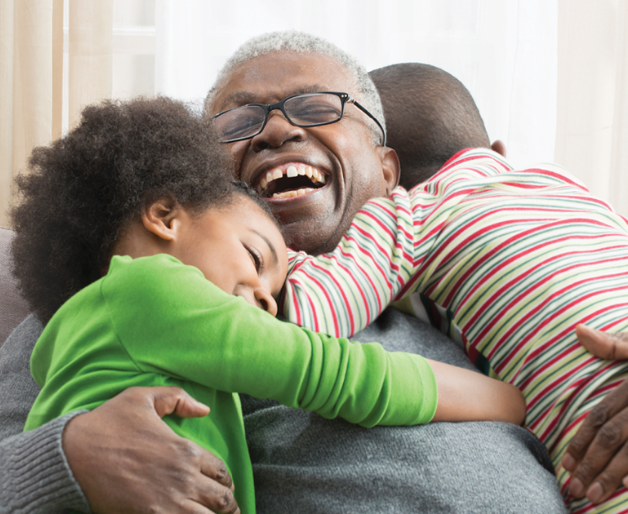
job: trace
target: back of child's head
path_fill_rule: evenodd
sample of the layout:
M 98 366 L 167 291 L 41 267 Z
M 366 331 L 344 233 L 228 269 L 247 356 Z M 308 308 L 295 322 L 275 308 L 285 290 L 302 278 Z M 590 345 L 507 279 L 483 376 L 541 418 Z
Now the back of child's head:
M 466 148 L 491 146 L 482 118 L 472 97 L 460 81 L 440 68 L 420 63 L 401 63 L 371 71 L 369 75 L 374 82 L 381 96 L 387 126 L 388 146 L 396 150 L 400 158 L 401 170 L 400 184 L 408 189 L 428 179 L 441 168 L 443 164 L 457 152 Z
M 235 193 L 250 197 L 266 210 L 265 202 L 232 183 L 232 163 L 212 134 L 210 126 L 181 103 L 164 97 L 120 102 L 109 101 L 84 109 L 80 124 L 66 136 L 47 147 L 35 148 L 29 162 L 29 172 L 18 177 L 18 206 L 11 212 L 16 235 L 12 247 L 16 275 L 22 292 L 31 307 L 45 323 L 70 296 L 101 277 L 106 270 L 115 244 L 133 220 L 140 220 L 142 210 L 158 199 L 168 198 L 193 213 L 230 203 Z

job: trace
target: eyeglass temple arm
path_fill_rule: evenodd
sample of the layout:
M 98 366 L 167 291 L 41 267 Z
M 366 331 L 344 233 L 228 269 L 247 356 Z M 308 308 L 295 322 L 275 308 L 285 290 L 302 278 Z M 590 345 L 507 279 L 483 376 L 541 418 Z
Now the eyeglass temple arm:
M 350 96 L 348 103 L 352 103 L 362 111 L 368 116 L 375 122 L 382 132 L 383 136 L 383 141 L 382 146 L 386 146 L 387 138 L 386 132 L 381 124 L 375 116 L 373 115 L 364 107 L 357 101 Z

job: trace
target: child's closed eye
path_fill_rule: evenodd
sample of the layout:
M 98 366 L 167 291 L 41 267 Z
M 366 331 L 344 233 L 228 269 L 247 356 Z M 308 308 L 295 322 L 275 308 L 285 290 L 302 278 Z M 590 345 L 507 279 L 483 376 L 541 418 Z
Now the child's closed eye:
M 244 245 L 247 250 L 253 262 L 258 273 L 259 274 L 263 266 L 263 260 L 262 256 L 255 248 Z

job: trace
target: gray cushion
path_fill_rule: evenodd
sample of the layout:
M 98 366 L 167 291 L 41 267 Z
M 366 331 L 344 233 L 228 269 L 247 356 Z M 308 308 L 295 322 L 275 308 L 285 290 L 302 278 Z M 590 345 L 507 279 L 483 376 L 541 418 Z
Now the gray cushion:
M 10 243 L 14 235 L 13 231 L 6 228 L 0 227 L 0 347 L 13 330 L 18 325 L 26 318 L 30 311 L 28 305 L 18 292 L 17 287 L 17 282 L 12 273 L 12 263 L 10 251 Z

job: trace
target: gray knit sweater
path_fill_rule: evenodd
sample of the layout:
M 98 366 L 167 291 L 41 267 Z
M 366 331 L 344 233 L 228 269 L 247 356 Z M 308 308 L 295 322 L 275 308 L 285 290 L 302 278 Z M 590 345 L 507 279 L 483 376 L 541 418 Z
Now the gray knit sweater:
M 0 349 L 0 513 L 28 514 L 62 512 L 67 509 L 74 509 L 84 512 L 92 512 L 78 484 L 73 477 L 61 448 L 61 438 L 64 426 L 77 413 L 67 415 L 30 432 L 22 433 L 26 417 L 39 389 L 30 374 L 30 356 L 35 343 L 43 328 L 35 316 L 31 315 L 14 331 Z
M 321 513 L 325 512 L 424 513 L 565 513 L 546 451 L 538 440 L 525 429 L 502 423 L 437 423 L 416 427 L 379 427 L 364 429 L 339 420 L 326 420 L 314 414 L 288 408 L 271 401 L 243 397 L 247 438 L 255 475 L 256 496 L 259 513 Z M 0 513 L 49 513 L 71 508 L 89 513 L 89 507 L 70 471 L 61 448 L 61 432 L 70 415 L 22 435 L 21 429 L 38 390 L 29 373 L 30 354 L 42 327 L 32 315 L 12 335 L 0 349 L 0 506 Z M 412 351 L 435 359 L 473 369 L 460 349 L 426 324 L 390 308 L 378 320 L 355 338 L 364 341 L 379 341 L 390 350 Z

